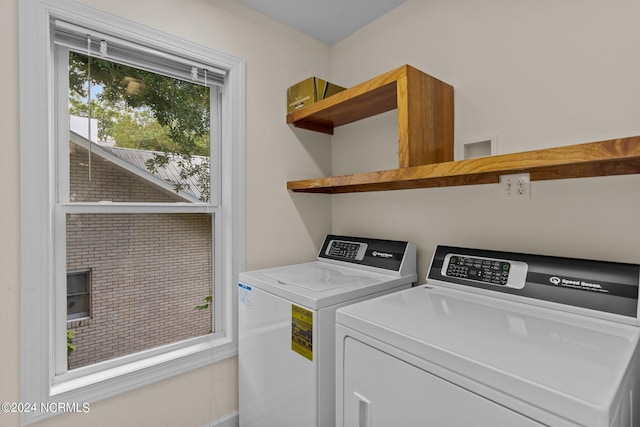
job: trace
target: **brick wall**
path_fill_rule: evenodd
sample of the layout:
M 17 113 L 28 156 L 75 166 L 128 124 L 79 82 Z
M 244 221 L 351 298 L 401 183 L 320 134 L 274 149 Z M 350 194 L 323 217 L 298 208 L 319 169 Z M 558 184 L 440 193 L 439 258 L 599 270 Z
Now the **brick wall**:
M 77 349 L 69 356 L 69 368 L 75 368 L 209 333 L 212 329 L 210 309 L 202 311 L 194 310 L 204 297 L 211 294 L 212 274 L 212 239 L 211 216 L 207 214 L 73 214 L 67 215 L 67 270 L 92 269 L 91 318 L 67 323 L 69 328 L 76 332 L 74 343 Z M 87 152 L 78 148 L 71 156 L 71 194 L 76 194 L 76 201 L 175 201 L 175 195 L 158 190 L 153 186 L 94 155 L 92 159 L 92 180 L 88 181 Z

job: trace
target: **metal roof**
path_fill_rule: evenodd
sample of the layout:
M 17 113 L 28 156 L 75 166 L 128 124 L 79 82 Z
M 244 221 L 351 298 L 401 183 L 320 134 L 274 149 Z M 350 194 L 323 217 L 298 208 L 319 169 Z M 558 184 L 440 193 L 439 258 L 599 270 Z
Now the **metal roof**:
M 159 168 L 154 172 L 147 167 L 147 161 L 162 153 L 157 151 L 144 150 L 116 147 L 113 142 L 98 141 L 98 119 L 90 118 L 91 132 L 91 144 L 92 152 L 145 179 L 151 183 L 164 189 L 170 188 L 173 192 L 191 202 L 200 202 L 202 194 L 195 177 L 191 177 L 183 179 L 180 174 L 182 169 L 180 165 L 181 156 L 169 154 L 169 161 L 166 166 Z M 71 141 L 87 149 L 89 148 L 88 136 L 89 120 L 85 117 L 70 115 L 70 124 Z M 199 165 L 207 161 L 208 157 L 200 156 L 190 156 L 192 164 Z M 113 161 L 117 158 L 125 163 Z M 176 191 L 176 185 L 180 186 L 180 191 Z
M 147 162 L 152 159 L 157 155 L 162 155 L 162 152 L 115 147 L 101 146 L 104 150 L 121 159 L 127 163 L 164 181 L 173 184 L 178 184 L 183 191 L 188 193 L 199 200 L 202 194 L 195 177 L 182 178 L 180 175 L 182 169 L 179 163 L 181 156 L 169 154 L 169 161 L 166 166 L 159 168 L 153 173 L 147 166 Z M 194 164 L 199 165 L 206 161 L 206 158 L 202 156 L 191 156 L 190 161 Z
M 188 202 L 197 203 L 202 201 L 200 199 L 201 193 L 196 183 L 195 179 L 184 180 L 180 178 L 180 167 L 176 159 L 171 159 L 167 165 L 154 173 L 148 169 L 145 162 L 154 156 L 154 151 L 117 148 L 102 145 L 95 143 L 91 143 L 84 137 L 70 130 L 70 142 L 75 144 L 88 150 L 90 143 L 92 153 L 133 174 L 166 191 L 171 192 Z M 201 162 L 206 159 L 201 156 L 193 156 L 193 161 Z M 175 184 L 182 184 L 181 189 L 177 191 Z

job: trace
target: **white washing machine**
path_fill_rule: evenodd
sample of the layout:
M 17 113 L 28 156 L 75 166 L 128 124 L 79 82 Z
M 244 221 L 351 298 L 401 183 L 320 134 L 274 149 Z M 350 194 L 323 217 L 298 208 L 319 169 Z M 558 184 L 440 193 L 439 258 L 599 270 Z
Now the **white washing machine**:
M 417 282 L 415 245 L 407 242 L 329 235 L 325 240 L 316 261 L 312 262 L 241 273 L 238 288 L 239 356 L 239 427 L 332 427 L 335 419 L 335 314 L 337 307 L 408 288 Z
M 336 369 L 337 427 L 359 427 L 472 426 L 476 427 L 559 426 L 640 426 L 638 287 L 640 279 L 640 266 L 636 265 L 439 246 L 432 261 L 425 285 L 342 308 L 336 312 Z

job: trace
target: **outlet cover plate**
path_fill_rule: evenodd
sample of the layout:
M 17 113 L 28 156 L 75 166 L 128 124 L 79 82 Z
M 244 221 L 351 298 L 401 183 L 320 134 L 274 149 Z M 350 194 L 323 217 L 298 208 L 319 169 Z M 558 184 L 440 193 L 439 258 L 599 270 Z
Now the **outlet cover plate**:
M 523 173 L 521 174 L 500 175 L 500 181 L 501 191 L 503 199 L 531 199 L 530 173 Z

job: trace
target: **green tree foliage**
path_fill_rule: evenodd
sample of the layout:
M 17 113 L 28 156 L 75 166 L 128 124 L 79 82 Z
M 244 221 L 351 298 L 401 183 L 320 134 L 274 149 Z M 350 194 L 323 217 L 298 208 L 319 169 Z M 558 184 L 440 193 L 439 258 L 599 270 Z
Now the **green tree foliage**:
M 174 183 L 176 191 L 184 190 L 186 180 L 192 178 L 197 181 L 202 201 L 210 200 L 210 164 L 209 157 L 210 113 L 209 88 L 98 58 L 90 57 L 77 53 L 71 53 L 69 75 L 71 113 L 78 115 L 88 116 L 88 97 L 87 82 L 89 66 L 91 83 L 99 93 L 92 92 L 91 115 L 99 121 L 98 135 L 102 140 L 113 139 L 117 147 L 149 150 L 155 152 L 154 157 L 147 162 L 147 166 L 153 173 L 173 161 L 179 165 L 182 182 Z

